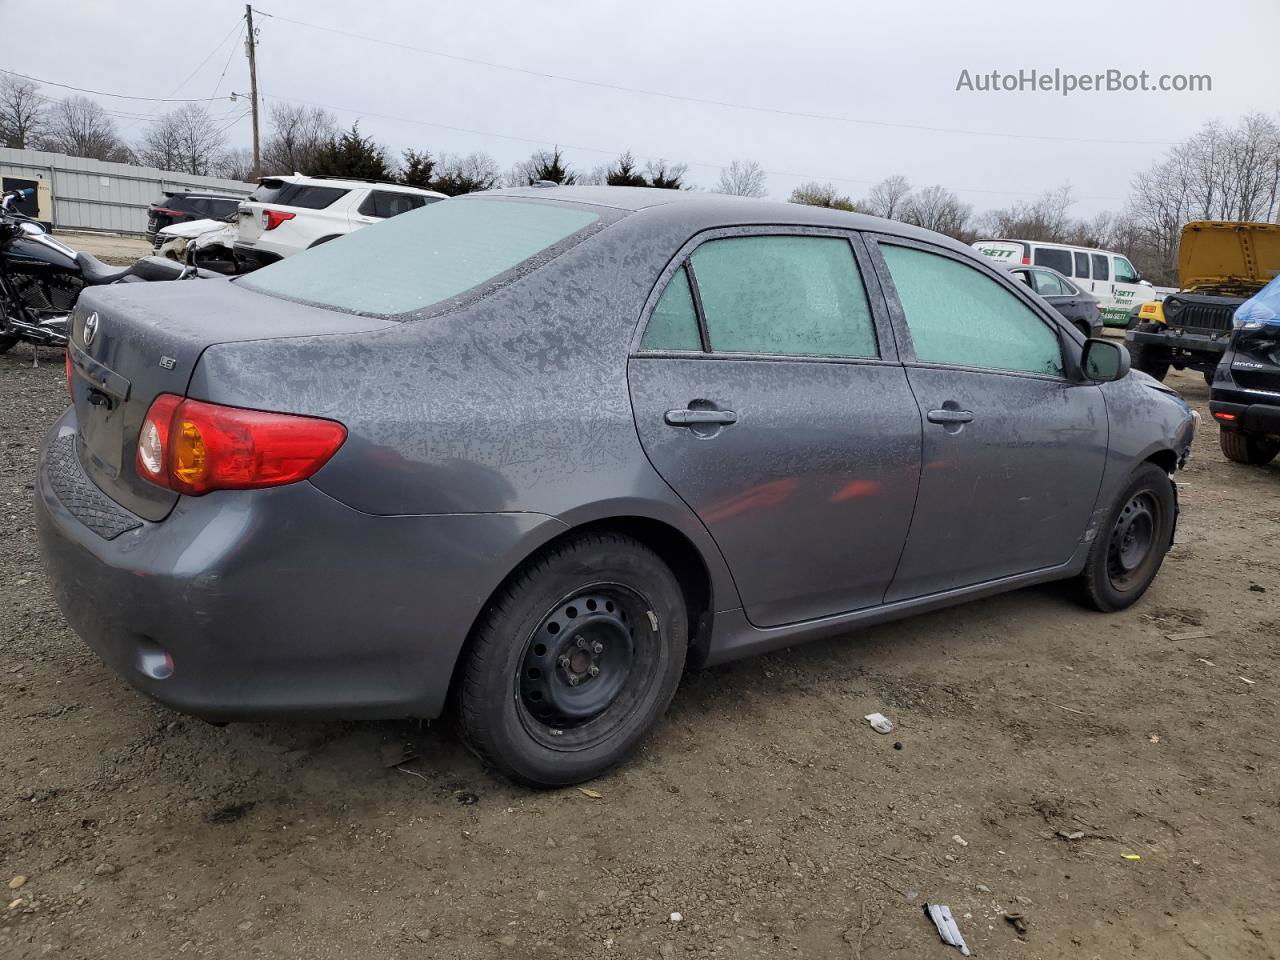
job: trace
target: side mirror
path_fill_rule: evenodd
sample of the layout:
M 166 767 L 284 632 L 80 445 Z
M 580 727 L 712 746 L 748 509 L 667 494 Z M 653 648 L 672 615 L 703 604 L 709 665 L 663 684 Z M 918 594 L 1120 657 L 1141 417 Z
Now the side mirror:
M 1140 277 L 1137 281 L 1138 284 L 1143 285 L 1147 287 L 1153 287 L 1153 284 L 1148 280 Z
M 1097 382 L 1110 382 L 1122 379 L 1129 373 L 1131 366 L 1131 357 L 1123 344 L 1110 340 L 1091 338 L 1085 341 L 1082 354 L 1081 365 L 1085 375 L 1089 380 Z

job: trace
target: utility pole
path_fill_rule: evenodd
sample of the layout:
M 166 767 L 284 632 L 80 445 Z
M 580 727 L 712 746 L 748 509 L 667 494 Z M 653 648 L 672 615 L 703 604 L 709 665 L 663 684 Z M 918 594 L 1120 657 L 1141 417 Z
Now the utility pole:
M 253 159 L 252 177 L 255 181 L 261 176 L 259 120 L 259 102 L 256 75 L 256 62 L 255 51 L 256 43 L 252 4 L 246 4 L 247 37 L 246 44 L 250 78 L 250 91 L 252 111 Z

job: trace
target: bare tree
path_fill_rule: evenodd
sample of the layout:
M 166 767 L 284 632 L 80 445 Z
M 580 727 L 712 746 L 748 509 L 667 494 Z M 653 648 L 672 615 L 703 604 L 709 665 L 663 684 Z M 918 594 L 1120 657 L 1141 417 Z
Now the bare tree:
M 987 211 L 979 220 L 979 228 L 988 236 L 1047 242 L 1064 242 L 1074 225 L 1068 213 L 1072 203 L 1070 184 L 1065 184 L 1057 189 L 1048 191 L 1032 201 L 1019 201 L 1006 208 Z
M 79 157 L 108 161 L 127 162 L 132 156 L 118 135 L 115 123 L 103 108 L 96 102 L 83 96 L 72 96 L 55 103 L 48 111 L 45 124 L 36 141 L 37 148 Z
M 45 98 L 40 94 L 38 85 L 32 81 L 6 74 L 0 77 L 0 143 L 10 148 L 25 149 L 34 143 L 43 126 L 46 112 Z
M 152 124 L 135 150 L 136 155 L 143 163 L 165 170 L 203 176 L 211 174 L 223 156 L 225 139 L 205 108 L 197 104 L 188 104 L 163 115 Z
M 789 198 L 790 202 L 794 203 L 824 207 L 849 211 L 855 211 L 857 208 L 848 196 L 840 194 L 833 183 L 823 183 L 812 181 L 800 185 L 795 188 Z
M 253 174 L 253 153 L 250 147 L 238 147 L 224 152 L 220 157 L 216 165 L 215 172 L 217 176 L 228 179 L 244 181 L 250 181 Z
M 722 170 L 716 188 L 717 193 L 754 198 L 762 198 L 766 196 L 766 175 L 760 164 L 753 160 L 734 160 L 728 167 Z
M 960 201 L 956 194 L 940 185 L 935 185 L 910 194 L 898 215 L 905 222 L 959 239 L 971 239 L 968 225 L 973 212 L 971 206 Z
M 683 179 L 687 174 L 688 164 L 680 163 L 669 163 L 664 159 L 660 158 L 646 163 L 645 172 L 649 186 L 662 189 L 687 189 Z
M 287 174 L 298 172 L 306 173 L 313 164 L 319 152 L 339 136 L 337 120 L 330 112 L 318 107 L 310 107 L 288 103 L 274 103 L 269 110 L 270 129 L 262 148 L 262 167 L 264 173 Z
M 912 188 L 907 178 L 901 175 L 893 175 L 882 180 L 873 186 L 867 197 L 858 203 L 858 208 L 868 214 L 889 219 L 901 219 L 908 203 Z
M 492 157 L 482 151 L 464 155 L 442 154 L 435 167 L 436 178 L 431 188 L 450 196 L 491 189 L 499 185 L 502 179 L 498 166 Z

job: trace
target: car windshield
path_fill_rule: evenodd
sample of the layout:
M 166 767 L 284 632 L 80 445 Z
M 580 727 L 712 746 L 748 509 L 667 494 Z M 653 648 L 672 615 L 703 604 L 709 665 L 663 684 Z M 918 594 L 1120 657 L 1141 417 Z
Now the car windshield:
M 241 280 L 250 289 L 351 312 L 392 315 L 425 309 L 478 286 L 514 268 L 597 221 L 599 214 L 556 203 L 527 202 L 494 198 L 470 198 L 439 202 L 360 230 L 258 270 Z

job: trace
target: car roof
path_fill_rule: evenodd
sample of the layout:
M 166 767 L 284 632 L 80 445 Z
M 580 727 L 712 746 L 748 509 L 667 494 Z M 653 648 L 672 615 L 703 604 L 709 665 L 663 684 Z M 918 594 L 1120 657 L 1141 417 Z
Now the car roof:
M 1010 238 L 989 238 L 974 240 L 974 245 L 985 243 L 1015 243 L 1027 246 L 1042 247 L 1101 254 L 1111 256 L 1125 256 L 1115 251 L 1102 248 L 1089 247 L 1081 245 L 1058 242 L 1031 240 L 1021 240 Z
M 916 239 L 957 250 L 971 257 L 977 256 L 969 246 L 934 232 L 904 223 L 846 211 L 781 201 L 760 200 L 729 195 L 657 188 L 594 186 L 536 186 L 493 190 L 470 196 L 523 198 L 566 202 L 603 207 L 634 214 L 653 215 L 683 219 L 693 230 L 736 225 L 778 225 L 824 227 L 879 233 Z
M 439 192 L 386 181 L 363 180 L 326 176 L 312 176 L 295 173 L 291 175 L 265 175 L 259 179 L 259 183 L 268 180 L 339 187 L 349 189 L 376 188 L 384 190 L 427 196 L 446 197 L 447 195 Z
M 167 199 L 180 198 L 214 199 L 239 200 L 243 199 L 242 195 L 216 193 L 200 191 L 172 191 L 164 194 Z

